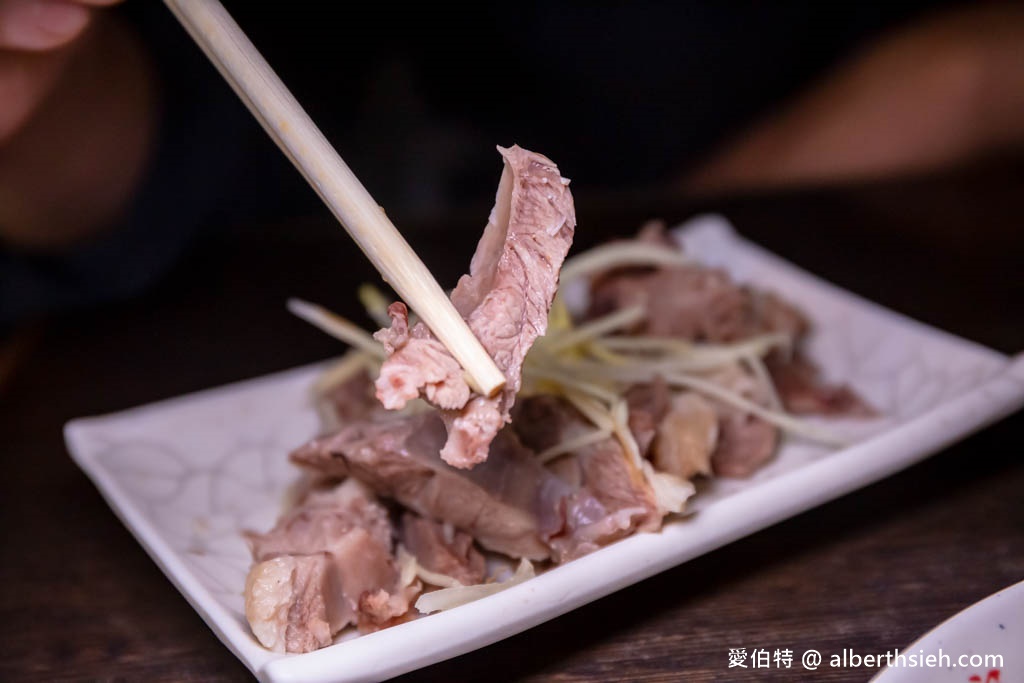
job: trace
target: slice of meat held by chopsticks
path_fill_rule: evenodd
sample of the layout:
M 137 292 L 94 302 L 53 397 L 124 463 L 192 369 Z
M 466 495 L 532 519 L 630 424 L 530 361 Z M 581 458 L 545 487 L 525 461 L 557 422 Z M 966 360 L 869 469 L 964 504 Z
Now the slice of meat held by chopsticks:
M 457 362 L 421 322 L 409 328 L 407 308 L 399 302 L 388 308 L 393 324 L 375 335 L 389 353 L 376 383 L 377 396 L 387 408 L 397 409 L 420 394 L 440 409 L 449 437 L 440 453 L 446 462 L 457 467 L 470 467 L 486 459 L 491 440 L 510 419 L 510 411 L 520 386 L 523 361 L 534 341 L 546 331 L 549 310 L 558 284 L 559 270 L 571 244 L 575 227 L 575 212 L 568 182 L 547 157 L 514 146 L 498 149 L 505 161 L 494 208 L 471 262 L 470 273 L 461 278 L 450 299 L 506 377 L 506 387 L 493 398 L 472 393 Z

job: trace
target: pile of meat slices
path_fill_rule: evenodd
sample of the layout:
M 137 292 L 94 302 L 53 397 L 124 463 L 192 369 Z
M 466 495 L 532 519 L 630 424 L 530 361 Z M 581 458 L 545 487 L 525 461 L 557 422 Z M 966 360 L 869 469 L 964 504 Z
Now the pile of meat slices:
M 567 182 L 548 158 L 515 147 L 500 150 L 505 164 L 495 205 L 470 267 L 450 298 L 507 377 L 507 387 L 497 397 L 476 396 L 465 382 L 462 369 L 422 323 L 410 325 L 404 304 L 390 306 L 391 326 L 375 335 L 389 353 L 375 377 L 361 370 L 330 391 L 335 429 L 292 452 L 291 460 L 310 474 L 310 488 L 298 505 L 265 534 L 248 534 L 254 562 L 246 583 L 246 615 L 258 640 L 266 647 L 280 652 L 305 652 L 329 645 L 340 630 L 353 625 L 365 633 L 411 619 L 418 595 L 437 587 L 487 582 L 485 553 L 549 563 L 567 562 L 638 531 L 657 531 L 670 511 L 660 504 L 648 472 L 657 471 L 684 480 L 702 476 L 746 476 L 773 456 L 779 429 L 758 417 L 690 391 L 679 391 L 657 378 L 628 388 L 628 426 L 642 460 L 638 463 L 616 438 L 578 439 L 594 429 L 577 407 L 557 394 L 538 392 L 518 396 L 526 353 L 545 331 L 562 264 L 572 240 L 576 220 Z M 782 332 L 796 341 L 808 330 L 802 314 L 775 296 L 739 286 L 721 271 L 691 265 L 666 267 L 621 267 L 592 278 L 588 318 L 636 305 L 645 312 L 628 333 L 700 342 L 733 342 L 768 332 Z M 847 388 L 822 386 L 815 368 L 796 354 L 772 354 L 765 360 L 785 407 L 794 413 L 868 414 L 871 410 Z M 760 404 L 770 399 L 748 370 L 734 363 L 710 373 L 708 378 Z M 537 455 L 576 438 L 580 446 L 544 462 Z M 647 229 L 637 239 L 678 249 L 660 230 Z M 397 411 L 413 399 L 425 399 L 430 409 Z M 409 572 L 399 559 L 412 556 L 425 573 Z

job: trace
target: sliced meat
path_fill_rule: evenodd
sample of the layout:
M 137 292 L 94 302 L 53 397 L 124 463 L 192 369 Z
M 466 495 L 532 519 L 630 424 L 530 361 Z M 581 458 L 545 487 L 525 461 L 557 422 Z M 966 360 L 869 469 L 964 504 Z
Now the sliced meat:
M 376 545 L 390 551 L 391 527 L 386 510 L 374 500 L 371 494 L 355 482 L 346 482 L 333 488 L 313 490 L 309 492 L 297 507 L 282 517 L 271 531 L 262 534 L 250 533 L 246 535 L 255 559 L 261 560 L 285 554 L 311 554 L 331 551 L 331 546 L 343 539 L 348 532 L 355 529 L 365 532 Z
M 332 637 L 345 626 L 355 624 L 363 631 L 372 631 L 394 623 L 405 616 L 418 592 L 418 586 L 401 586 L 399 572 L 392 555 L 391 527 L 386 510 L 356 481 L 348 481 L 332 489 L 311 492 L 299 506 L 281 519 L 272 531 L 264 534 L 247 534 L 255 562 L 246 582 L 246 613 L 254 632 L 264 645 L 277 651 L 304 652 L 329 644 Z
M 486 574 L 485 560 L 482 554 L 475 548 L 472 537 L 450 525 L 442 524 L 407 512 L 402 516 L 401 537 L 403 545 L 416 559 L 418 563 L 430 571 L 446 575 L 454 578 L 464 585 L 473 585 L 483 582 Z
M 689 392 L 674 395 L 664 418 L 659 422 L 651 449 L 651 459 L 656 469 L 687 480 L 697 475 L 711 475 L 711 456 L 717 444 L 719 431 L 718 415 L 709 403 L 697 394 Z
M 459 470 L 446 464 L 438 455 L 445 438 L 444 424 L 435 412 L 408 417 L 400 416 L 383 421 L 352 424 L 332 436 L 314 440 L 291 454 L 293 462 L 311 470 L 335 477 L 351 476 L 357 478 L 379 494 L 393 499 L 424 517 L 451 524 L 475 538 L 483 547 L 512 556 L 538 560 L 547 559 L 551 553 L 543 538 L 560 533 L 564 525 L 564 515 L 560 506 L 569 492 L 566 486 L 542 467 L 531 453 L 521 446 L 512 434 L 496 440 L 492 447 L 492 458 L 471 471 Z
M 659 529 L 664 514 L 658 508 L 654 493 L 642 472 L 632 461 L 615 439 L 609 438 L 581 448 L 559 459 L 553 471 L 573 489 L 566 527 L 569 532 L 550 541 L 558 561 L 565 561 L 588 553 L 612 541 L 639 531 L 653 531 Z M 513 425 L 525 445 L 541 451 L 592 429 L 574 407 L 555 397 L 541 395 L 527 398 L 518 405 Z
M 806 331 L 807 322 L 799 311 L 772 294 L 736 284 L 725 271 L 697 265 L 664 268 L 632 267 L 615 269 L 595 276 L 592 281 L 587 317 L 597 317 L 625 308 L 636 306 L 642 307 L 648 315 L 635 324 L 631 332 L 655 336 L 672 337 L 695 341 L 724 342 L 740 340 L 759 333 L 774 332 L 786 334 L 795 340 Z M 639 233 L 637 240 L 679 249 L 678 245 L 666 236 L 662 227 L 647 224 Z
M 769 423 L 740 409 L 712 400 L 713 405 L 719 417 L 719 439 L 712 456 L 712 467 L 716 476 L 747 477 L 773 457 L 778 440 L 778 429 Z M 764 387 L 738 365 L 731 365 L 712 374 L 710 379 L 754 402 L 763 405 L 767 404 L 768 398 Z
M 629 307 L 640 306 L 648 313 L 630 331 L 634 333 L 698 341 L 721 342 L 737 341 L 759 333 L 778 332 L 797 338 L 806 329 L 806 322 L 797 310 L 771 294 L 761 293 L 734 283 L 724 271 L 700 266 L 649 269 L 633 268 L 616 270 L 596 278 L 592 285 L 588 317 L 596 317 Z
M 668 385 L 661 377 L 657 377 L 654 381 L 635 385 L 625 392 L 624 396 L 629 409 L 629 416 L 628 425 L 638 445 L 642 456 L 647 454 L 655 438 L 659 425 L 665 417 L 669 409 L 671 396 Z
M 351 476 L 427 519 L 450 524 L 473 537 L 482 547 L 517 558 L 564 561 L 581 555 L 638 529 L 656 529 L 661 519 L 642 474 L 632 466 L 616 442 L 610 440 L 582 450 L 574 459 L 579 473 L 578 481 L 561 477 L 539 464 L 534 451 L 522 444 L 514 430 L 503 429 L 492 443 L 488 460 L 469 471 L 450 467 L 438 455 L 445 438 L 444 426 L 435 412 L 349 426 L 330 437 L 315 440 L 291 454 L 294 462 L 308 469 L 332 477 Z
M 440 451 L 442 458 L 451 465 L 462 468 L 470 468 L 483 461 L 488 457 L 489 448 L 493 440 L 507 421 L 507 409 L 502 407 L 514 401 L 514 395 L 506 400 L 500 396 L 495 399 L 475 395 L 460 411 L 442 411 L 441 415 L 448 432 L 447 440 Z
M 397 408 L 419 394 L 442 409 L 448 438 L 440 453 L 446 462 L 458 467 L 470 467 L 487 459 L 489 444 L 506 422 L 519 389 L 523 359 L 537 337 L 544 335 L 561 265 L 570 246 L 575 228 L 575 215 L 572 197 L 556 166 L 547 158 L 515 146 L 499 150 L 505 161 L 495 205 L 471 263 L 469 274 L 462 277 L 451 295 L 452 302 L 505 375 L 507 385 L 497 397 L 471 396 L 458 365 L 421 322 L 409 330 L 406 310 L 402 304 L 391 307 L 392 327 L 376 333 L 391 355 L 384 365 L 376 385 L 378 398 L 389 408 Z
M 770 424 L 751 415 L 731 409 L 722 419 L 720 426 L 720 439 L 712 457 L 712 466 L 716 475 L 731 477 L 747 477 L 772 458 L 778 439 L 778 430 Z
M 613 541 L 630 535 L 638 531 L 655 531 L 660 528 L 663 514 L 659 509 L 654 495 L 641 470 L 634 466 L 618 442 L 610 438 L 580 449 L 572 455 L 580 470 L 581 487 L 577 493 L 589 493 L 601 507 L 580 505 L 573 508 L 575 515 L 568 523 L 573 533 L 551 540 L 560 561 L 566 561 L 589 553 Z
M 441 408 L 454 410 L 463 407 L 470 398 L 470 389 L 463 378 L 463 371 L 460 365 L 449 353 L 442 343 L 435 338 L 421 322 L 409 330 L 407 307 L 401 301 L 389 305 L 388 312 L 392 319 L 392 325 L 375 333 L 374 337 L 381 341 L 390 357 L 382 366 L 380 374 L 376 382 L 377 396 L 386 409 L 401 409 L 410 400 L 417 398 L 422 393 L 427 400 Z
M 778 358 L 774 356 L 768 358 L 767 365 L 779 396 L 788 411 L 798 414 L 811 414 L 871 417 L 877 414 L 875 410 L 846 385 L 828 385 L 821 381 L 818 368 L 806 358 L 798 354 L 791 359 Z
M 254 634 L 262 645 L 273 651 L 299 653 L 308 652 L 330 645 L 337 630 L 333 627 L 341 620 L 336 614 L 328 614 L 330 604 L 332 612 L 340 611 L 333 607 L 344 601 L 330 580 L 330 558 L 324 553 L 303 556 L 284 555 L 254 564 L 247 577 L 245 588 L 245 612 Z

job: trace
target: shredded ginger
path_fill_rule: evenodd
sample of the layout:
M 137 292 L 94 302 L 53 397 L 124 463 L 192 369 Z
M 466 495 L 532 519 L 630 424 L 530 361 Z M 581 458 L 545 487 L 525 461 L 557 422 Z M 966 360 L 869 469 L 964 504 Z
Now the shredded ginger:
M 503 581 L 467 586 L 459 585 L 434 591 L 421 595 L 415 604 L 416 608 L 424 614 L 451 609 L 497 593 L 519 584 L 535 576 L 535 571 L 531 562 L 523 557 L 520 562 L 514 574 L 509 578 Z

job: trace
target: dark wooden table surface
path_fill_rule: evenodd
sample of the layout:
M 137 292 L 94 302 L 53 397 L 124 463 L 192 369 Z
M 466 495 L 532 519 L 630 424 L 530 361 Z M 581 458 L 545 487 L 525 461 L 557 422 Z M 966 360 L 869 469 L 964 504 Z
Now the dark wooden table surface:
M 221 644 L 127 532 L 65 451 L 60 428 L 69 418 L 119 409 L 285 368 L 336 354 L 335 344 L 284 313 L 284 298 L 304 295 L 354 315 L 354 286 L 374 276 L 337 227 L 323 217 L 204 238 L 166 281 L 142 299 L 25 328 L 7 352 L 8 376 L 0 388 L 0 515 L 3 550 L 0 573 L 0 680 L 242 681 L 250 675 Z M 1018 414 L 889 479 L 766 530 L 491 647 L 408 675 L 402 681 L 571 681 L 868 680 L 873 669 L 745 670 L 727 669 L 729 648 L 876 652 L 905 646 L 934 625 L 990 593 L 1024 578 L 1024 415 Z M 923 180 L 689 202 L 637 197 L 578 198 L 581 246 L 630 230 L 655 215 L 674 221 L 710 208 L 727 214 L 744 234 L 840 285 L 941 328 L 1009 353 L 1024 349 L 1024 164 L 1008 162 Z M 430 221 L 407 221 L 403 226 L 432 269 L 451 280 L 466 263 L 487 207 Z

